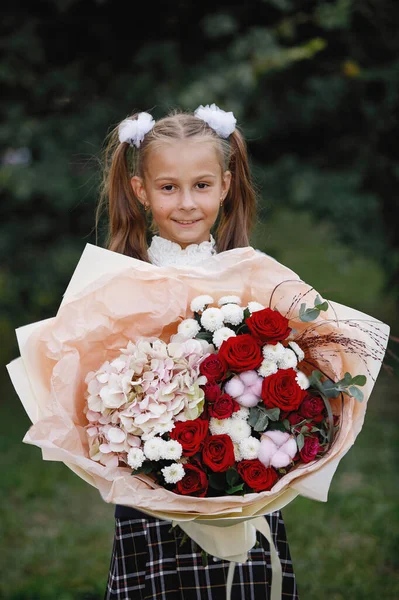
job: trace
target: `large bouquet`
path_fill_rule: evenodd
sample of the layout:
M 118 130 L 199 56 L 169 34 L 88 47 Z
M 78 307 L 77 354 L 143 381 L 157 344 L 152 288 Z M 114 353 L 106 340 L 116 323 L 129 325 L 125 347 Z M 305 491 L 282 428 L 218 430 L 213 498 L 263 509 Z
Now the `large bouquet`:
M 211 257 L 204 266 L 158 267 L 87 244 L 56 317 L 16 330 L 22 357 L 7 365 L 12 381 L 33 423 L 23 441 L 41 447 L 44 460 L 60 460 L 98 489 L 105 501 L 130 506 L 177 524 L 207 552 L 233 562 L 244 562 L 259 530 L 271 541 L 266 520 L 259 516 L 280 509 L 299 494 L 325 502 L 334 471 L 362 428 L 367 403 L 384 355 L 389 333 L 388 325 L 352 309 L 324 299 L 288 268 L 249 247 L 232 250 Z M 271 542 L 274 598 L 279 596 L 278 558 Z

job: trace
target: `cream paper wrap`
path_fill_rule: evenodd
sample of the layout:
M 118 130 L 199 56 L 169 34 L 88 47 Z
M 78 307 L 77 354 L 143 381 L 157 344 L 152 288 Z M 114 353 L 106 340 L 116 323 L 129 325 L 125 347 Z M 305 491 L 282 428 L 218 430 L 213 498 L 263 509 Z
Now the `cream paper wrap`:
M 32 423 L 23 441 L 42 448 L 43 459 L 62 461 L 79 476 L 98 489 L 105 502 L 134 507 L 156 517 L 177 523 L 204 549 L 215 556 L 237 562 L 246 562 L 248 551 L 254 546 L 256 530 L 262 530 L 265 519 L 259 517 L 282 508 L 299 494 L 320 501 L 326 501 L 331 480 L 339 462 L 353 444 L 362 427 L 368 400 L 379 371 L 389 336 L 389 326 L 360 312 L 334 302 L 329 302 L 329 311 L 321 313 L 316 322 L 304 324 L 294 317 L 292 324 L 300 332 L 315 325 L 314 333 L 334 331 L 350 336 L 357 343 L 366 343 L 370 356 L 343 352 L 335 346 L 323 348 L 323 367 L 337 380 L 346 372 L 366 375 L 365 400 L 361 403 L 345 395 L 341 428 L 333 446 L 323 458 L 296 468 L 280 479 L 270 491 L 236 496 L 201 498 L 178 495 L 154 484 L 146 475 L 131 476 L 131 468 L 106 467 L 90 459 L 85 430 L 86 420 L 83 413 L 86 372 L 98 369 L 105 360 L 112 360 L 128 342 L 142 336 L 157 336 L 167 342 L 181 320 L 192 316 L 189 307 L 194 296 L 206 293 L 217 299 L 225 295 L 239 295 L 243 305 L 250 301 L 258 301 L 267 307 L 274 287 L 271 306 L 286 314 L 292 303 L 292 298 L 305 293 L 303 301 L 312 306 L 317 293 L 292 271 L 272 258 L 249 247 L 230 250 L 211 257 L 201 266 L 158 267 L 87 243 L 55 317 L 19 328 L 16 332 L 21 356 L 7 365 L 12 382 Z M 339 412 L 339 401 L 333 401 L 333 412 Z

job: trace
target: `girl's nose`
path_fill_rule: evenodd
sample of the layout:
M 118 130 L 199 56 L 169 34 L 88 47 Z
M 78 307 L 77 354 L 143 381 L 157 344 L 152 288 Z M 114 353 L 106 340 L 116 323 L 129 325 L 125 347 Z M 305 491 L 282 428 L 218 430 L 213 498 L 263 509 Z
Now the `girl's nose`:
M 194 196 L 191 190 L 182 190 L 180 195 L 179 200 L 180 205 L 184 208 L 190 208 L 195 207 L 195 203 Z

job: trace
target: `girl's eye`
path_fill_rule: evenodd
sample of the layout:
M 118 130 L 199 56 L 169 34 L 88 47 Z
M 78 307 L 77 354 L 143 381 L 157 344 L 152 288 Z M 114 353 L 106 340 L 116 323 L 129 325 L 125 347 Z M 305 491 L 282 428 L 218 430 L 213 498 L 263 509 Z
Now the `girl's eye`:
M 171 184 L 164 185 L 162 189 L 166 191 L 173 191 L 171 190 L 175 187 Z
M 202 182 L 201 182 L 197 184 L 200 190 L 201 189 L 205 189 L 210 186 L 209 185 L 209 184 Z

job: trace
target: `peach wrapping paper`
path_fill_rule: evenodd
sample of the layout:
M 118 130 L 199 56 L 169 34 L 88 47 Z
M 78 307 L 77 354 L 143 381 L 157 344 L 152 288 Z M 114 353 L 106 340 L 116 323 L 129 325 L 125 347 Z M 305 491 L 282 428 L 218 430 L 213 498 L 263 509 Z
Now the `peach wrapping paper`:
M 156 336 L 167 342 L 181 320 L 192 315 L 189 308 L 192 298 L 202 293 L 211 294 L 216 300 L 223 295 L 238 295 L 244 304 L 253 299 L 267 306 L 274 287 L 283 282 L 273 294 L 272 306 L 285 314 L 294 295 L 307 292 L 303 300 L 311 307 L 317 294 L 292 271 L 272 258 L 249 247 L 230 250 L 211 257 L 201 266 L 158 267 L 87 243 L 55 317 L 19 328 L 16 332 L 21 356 L 7 365 L 10 377 L 32 423 L 23 441 L 41 447 L 44 460 L 60 460 L 87 482 L 96 487 L 106 502 L 131 506 L 155 516 L 177 522 L 205 549 L 214 555 L 244 562 L 248 551 L 253 545 L 257 517 L 280 509 L 299 495 L 326 502 L 331 480 L 339 462 L 353 444 L 362 427 L 368 400 L 379 371 L 389 336 L 389 326 L 358 311 L 331 301 L 327 312 L 322 312 L 316 322 L 318 332 L 337 331 L 367 345 L 374 355 L 367 358 L 344 352 L 334 346 L 323 348 L 324 368 L 336 379 L 348 371 L 353 375 L 365 373 L 368 383 L 362 388 L 366 399 L 361 403 L 345 395 L 342 425 L 334 445 L 322 459 L 295 469 L 278 481 L 271 491 L 214 498 L 182 497 L 154 484 L 147 475 L 131 476 L 131 468 L 104 466 L 90 459 L 84 426 L 84 379 L 87 372 L 98 369 L 106 359 L 113 359 L 130 339 Z M 293 318 L 298 333 L 313 324 L 304 324 Z M 333 402 L 333 412 L 339 412 L 339 400 Z

